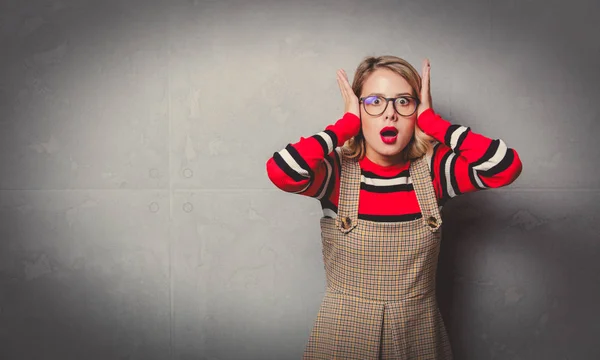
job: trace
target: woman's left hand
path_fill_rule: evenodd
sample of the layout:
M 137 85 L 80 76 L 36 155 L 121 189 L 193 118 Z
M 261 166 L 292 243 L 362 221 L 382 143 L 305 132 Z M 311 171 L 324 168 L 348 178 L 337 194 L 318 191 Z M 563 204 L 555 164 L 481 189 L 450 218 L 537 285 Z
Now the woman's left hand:
M 430 88 L 430 63 L 428 58 L 423 61 L 422 73 L 421 78 L 421 87 L 420 102 L 417 109 L 417 118 L 426 110 L 432 107 L 432 102 Z

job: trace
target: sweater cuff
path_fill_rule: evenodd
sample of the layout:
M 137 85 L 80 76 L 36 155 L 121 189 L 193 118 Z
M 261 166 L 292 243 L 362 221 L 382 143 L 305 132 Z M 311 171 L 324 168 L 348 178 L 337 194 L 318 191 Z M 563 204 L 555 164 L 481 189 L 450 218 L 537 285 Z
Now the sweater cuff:
M 359 133 L 361 126 L 361 122 L 359 117 L 351 113 L 345 113 L 343 117 L 340 119 L 333 125 L 328 126 L 326 130 L 328 130 L 334 133 L 337 141 L 334 147 L 341 146 L 348 140 Z
M 444 143 L 446 133 L 451 124 L 451 123 L 444 119 L 433 111 L 432 107 L 424 110 L 418 118 L 417 121 L 418 126 L 428 135 L 433 136 L 438 142 Z

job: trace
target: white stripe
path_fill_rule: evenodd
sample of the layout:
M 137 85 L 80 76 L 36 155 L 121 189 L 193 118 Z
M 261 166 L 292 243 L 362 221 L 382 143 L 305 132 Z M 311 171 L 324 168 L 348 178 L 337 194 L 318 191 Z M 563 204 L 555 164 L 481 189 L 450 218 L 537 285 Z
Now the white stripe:
M 337 213 L 333 210 L 328 208 L 323 208 L 323 216 L 328 217 L 335 218 L 337 217 Z
M 479 165 L 474 167 L 475 170 L 480 171 L 486 171 L 492 168 L 501 162 L 507 154 L 508 149 L 505 143 L 501 140 L 499 140 L 499 145 L 497 150 L 495 154 L 487 161 Z
M 463 133 L 467 131 L 467 127 L 463 126 L 461 126 L 455 130 L 451 135 L 450 145 L 453 150 L 456 150 L 456 145 L 457 147 L 458 140 Z
M 331 137 L 325 132 L 320 132 L 316 134 L 316 136 L 320 136 L 327 144 L 327 148 L 328 148 L 327 154 L 331 153 L 333 150 L 333 141 Z
M 305 187 L 301 190 L 293 192 L 295 194 L 299 194 L 304 192 L 311 186 L 311 182 L 309 181 Z
M 446 185 L 448 194 L 450 198 L 452 198 L 456 196 L 455 190 L 452 185 L 451 179 L 452 178 L 450 177 L 455 175 L 451 173 L 451 166 L 452 160 L 457 156 L 453 153 L 451 153 L 448 157 L 446 162 L 445 165 Z
M 487 188 L 482 182 L 479 177 L 477 170 L 473 170 L 473 174 L 477 184 L 482 188 Z
M 331 179 L 332 171 L 332 167 L 328 160 L 324 160 L 325 165 L 326 163 L 327 171 L 327 177 L 325 183 L 321 192 L 316 198 L 320 200 L 321 199 L 322 199 L 326 192 L 329 186 L 329 183 Z
M 288 149 L 284 149 L 279 152 L 279 153 L 287 164 L 296 172 L 300 175 L 304 177 L 308 178 L 310 177 L 309 173 L 298 164 L 287 150 Z
M 368 178 L 361 174 L 361 182 L 362 182 L 368 185 L 377 186 L 387 186 L 402 185 L 411 184 L 413 180 L 409 177 L 405 176 L 390 179 Z

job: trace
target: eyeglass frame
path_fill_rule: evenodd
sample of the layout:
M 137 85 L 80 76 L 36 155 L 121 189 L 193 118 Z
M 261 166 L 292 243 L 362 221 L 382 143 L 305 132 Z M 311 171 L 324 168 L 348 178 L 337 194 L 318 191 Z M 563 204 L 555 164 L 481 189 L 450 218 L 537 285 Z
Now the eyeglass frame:
M 370 96 L 360 97 L 359 102 L 363 104 L 363 108 L 368 115 L 375 116 L 380 116 L 386 111 L 390 101 L 393 100 L 393 107 L 395 112 L 404 117 L 408 117 L 413 115 L 417 110 L 420 103 L 420 99 L 414 96 L 408 95 L 404 95 L 391 98 L 387 98 L 382 96 L 376 95 L 368 95 Z M 380 114 L 376 115 L 371 114 L 366 110 L 366 106 L 363 100 L 370 97 L 374 97 L 381 98 L 386 100 L 386 104 L 383 110 Z M 400 114 L 395 105 L 395 101 L 400 98 L 410 98 L 416 101 L 416 105 L 414 110 L 411 114 L 407 115 Z

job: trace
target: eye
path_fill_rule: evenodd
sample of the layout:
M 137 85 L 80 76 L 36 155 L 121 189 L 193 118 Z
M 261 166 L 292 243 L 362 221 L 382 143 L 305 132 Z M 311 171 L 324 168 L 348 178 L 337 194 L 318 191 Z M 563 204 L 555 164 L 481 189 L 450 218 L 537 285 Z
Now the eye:
M 397 99 L 396 102 L 397 105 L 406 106 L 410 104 L 412 100 L 412 99 L 405 97 L 401 97 Z
M 379 97 L 375 96 L 369 96 L 364 99 L 364 103 L 367 105 L 380 105 L 382 100 Z

